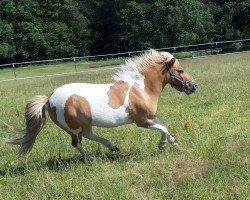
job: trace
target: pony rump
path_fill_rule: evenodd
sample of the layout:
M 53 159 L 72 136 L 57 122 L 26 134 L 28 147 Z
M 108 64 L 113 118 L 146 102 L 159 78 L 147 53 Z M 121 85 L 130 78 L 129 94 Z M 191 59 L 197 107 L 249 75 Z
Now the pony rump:
M 42 128 L 45 123 L 46 119 L 45 110 L 45 106 L 47 103 L 49 99 L 49 97 L 45 96 L 35 96 L 27 102 L 26 106 L 25 111 L 26 129 L 21 132 L 24 132 L 24 136 L 20 138 L 11 140 L 6 140 L 5 142 L 9 144 L 18 145 L 20 145 L 18 152 L 19 155 L 23 155 L 29 152 L 32 148 L 35 142 L 35 140 Z

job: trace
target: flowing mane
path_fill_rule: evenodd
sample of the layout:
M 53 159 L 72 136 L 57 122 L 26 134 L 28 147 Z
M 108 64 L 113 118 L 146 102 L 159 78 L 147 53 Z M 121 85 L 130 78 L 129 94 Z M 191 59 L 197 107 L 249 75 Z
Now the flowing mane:
M 167 52 L 159 52 L 155 50 L 150 50 L 138 56 L 131 58 L 130 58 L 125 61 L 125 64 L 121 65 L 120 69 L 113 75 L 113 79 L 116 81 L 121 80 L 129 80 L 127 79 L 140 80 L 141 78 L 141 71 L 151 67 L 157 64 L 165 62 L 169 62 L 173 57 L 173 55 Z

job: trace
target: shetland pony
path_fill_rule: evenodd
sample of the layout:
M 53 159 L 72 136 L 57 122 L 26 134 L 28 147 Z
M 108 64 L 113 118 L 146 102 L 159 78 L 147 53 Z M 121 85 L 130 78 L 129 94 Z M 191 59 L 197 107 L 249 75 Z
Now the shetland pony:
M 195 91 L 197 86 L 193 79 L 185 72 L 177 60 L 169 53 L 152 50 L 139 56 L 128 59 L 113 76 L 114 82 L 109 84 L 70 83 L 62 86 L 56 89 L 51 96 L 35 96 L 27 102 L 25 111 L 26 127 L 24 136 L 18 139 L 8 140 L 5 143 L 19 145 L 19 154 L 25 154 L 31 150 L 39 133 L 44 125 L 46 117 L 45 112 L 47 110 L 52 121 L 58 126 L 70 134 L 72 141 L 72 145 L 84 156 L 85 152 L 81 145 L 82 137 L 98 142 L 104 145 L 111 151 L 119 151 L 118 147 L 110 141 L 94 134 L 92 128 L 93 126 L 104 127 L 114 127 L 130 123 L 134 123 L 139 127 L 160 131 L 161 135 L 158 147 L 163 150 L 166 141 L 172 144 L 178 144 L 175 138 L 169 132 L 156 116 L 158 100 L 165 85 L 169 84 L 180 92 L 184 92 L 189 95 Z

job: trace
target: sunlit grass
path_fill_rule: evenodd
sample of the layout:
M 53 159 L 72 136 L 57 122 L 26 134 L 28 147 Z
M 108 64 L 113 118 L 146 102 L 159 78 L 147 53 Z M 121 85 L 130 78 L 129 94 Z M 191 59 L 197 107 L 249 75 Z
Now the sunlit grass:
M 160 152 L 157 148 L 157 143 L 160 137 L 159 133 L 129 125 L 111 129 L 101 128 L 93 128 L 97 134 L 110 139 L 120 148 L 121 152 L 110 152 L 104 147 L 92 141 L 84 140 L 84 148 L 95 157 L 94 162 L 86 163 L 80 158 L 77 151 L 72 147 L 69 135 L 48 120 L 44 128 L 38 137 L 34 148 L 30 154 L 24 157 L 15 156 L 16 147 L 4 144 L 0 144 L 0 199 L 157 199 L 248 199 L 250 183 L 249 179 L 250 131 L 250 105 L 249 86 L 250 66 L 249 53 L 242 54 L 181 61 L 184 68 L 194 77 L 198 84 L 198 90 L 195 94 L 188 96 L 168 87 L 164 90 L 160 99 L 158 110 L 158 116 L 180 143 L 183 150 L 179 150 L 168 144 L 165 152 Z M 23 114 L 25 103 L 29 98 L 37 94 L 50 95 L 54 89 L 63 84 L 73 82 L 107 83 L 111 81 L 112 70 L 106 70 L 59 77 L 51 77 L 28 80 L 23 80 L 0 83 L 0 119 L 15 127 L 24 127 Z M 14 133 L 3 125 L 0 125 L 0 138 L 12 137 Z

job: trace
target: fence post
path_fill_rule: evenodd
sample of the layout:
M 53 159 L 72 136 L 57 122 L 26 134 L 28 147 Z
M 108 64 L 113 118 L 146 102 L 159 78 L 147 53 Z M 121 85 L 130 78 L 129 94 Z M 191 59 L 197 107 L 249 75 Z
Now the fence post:
M 13 62 L 12 66 L 13 68 L 14 78 L 16 79 L 15 64 Z
M 77 72 L 76 59 L 74 56 L 73 61 L 74 59 L 75 72 Z

